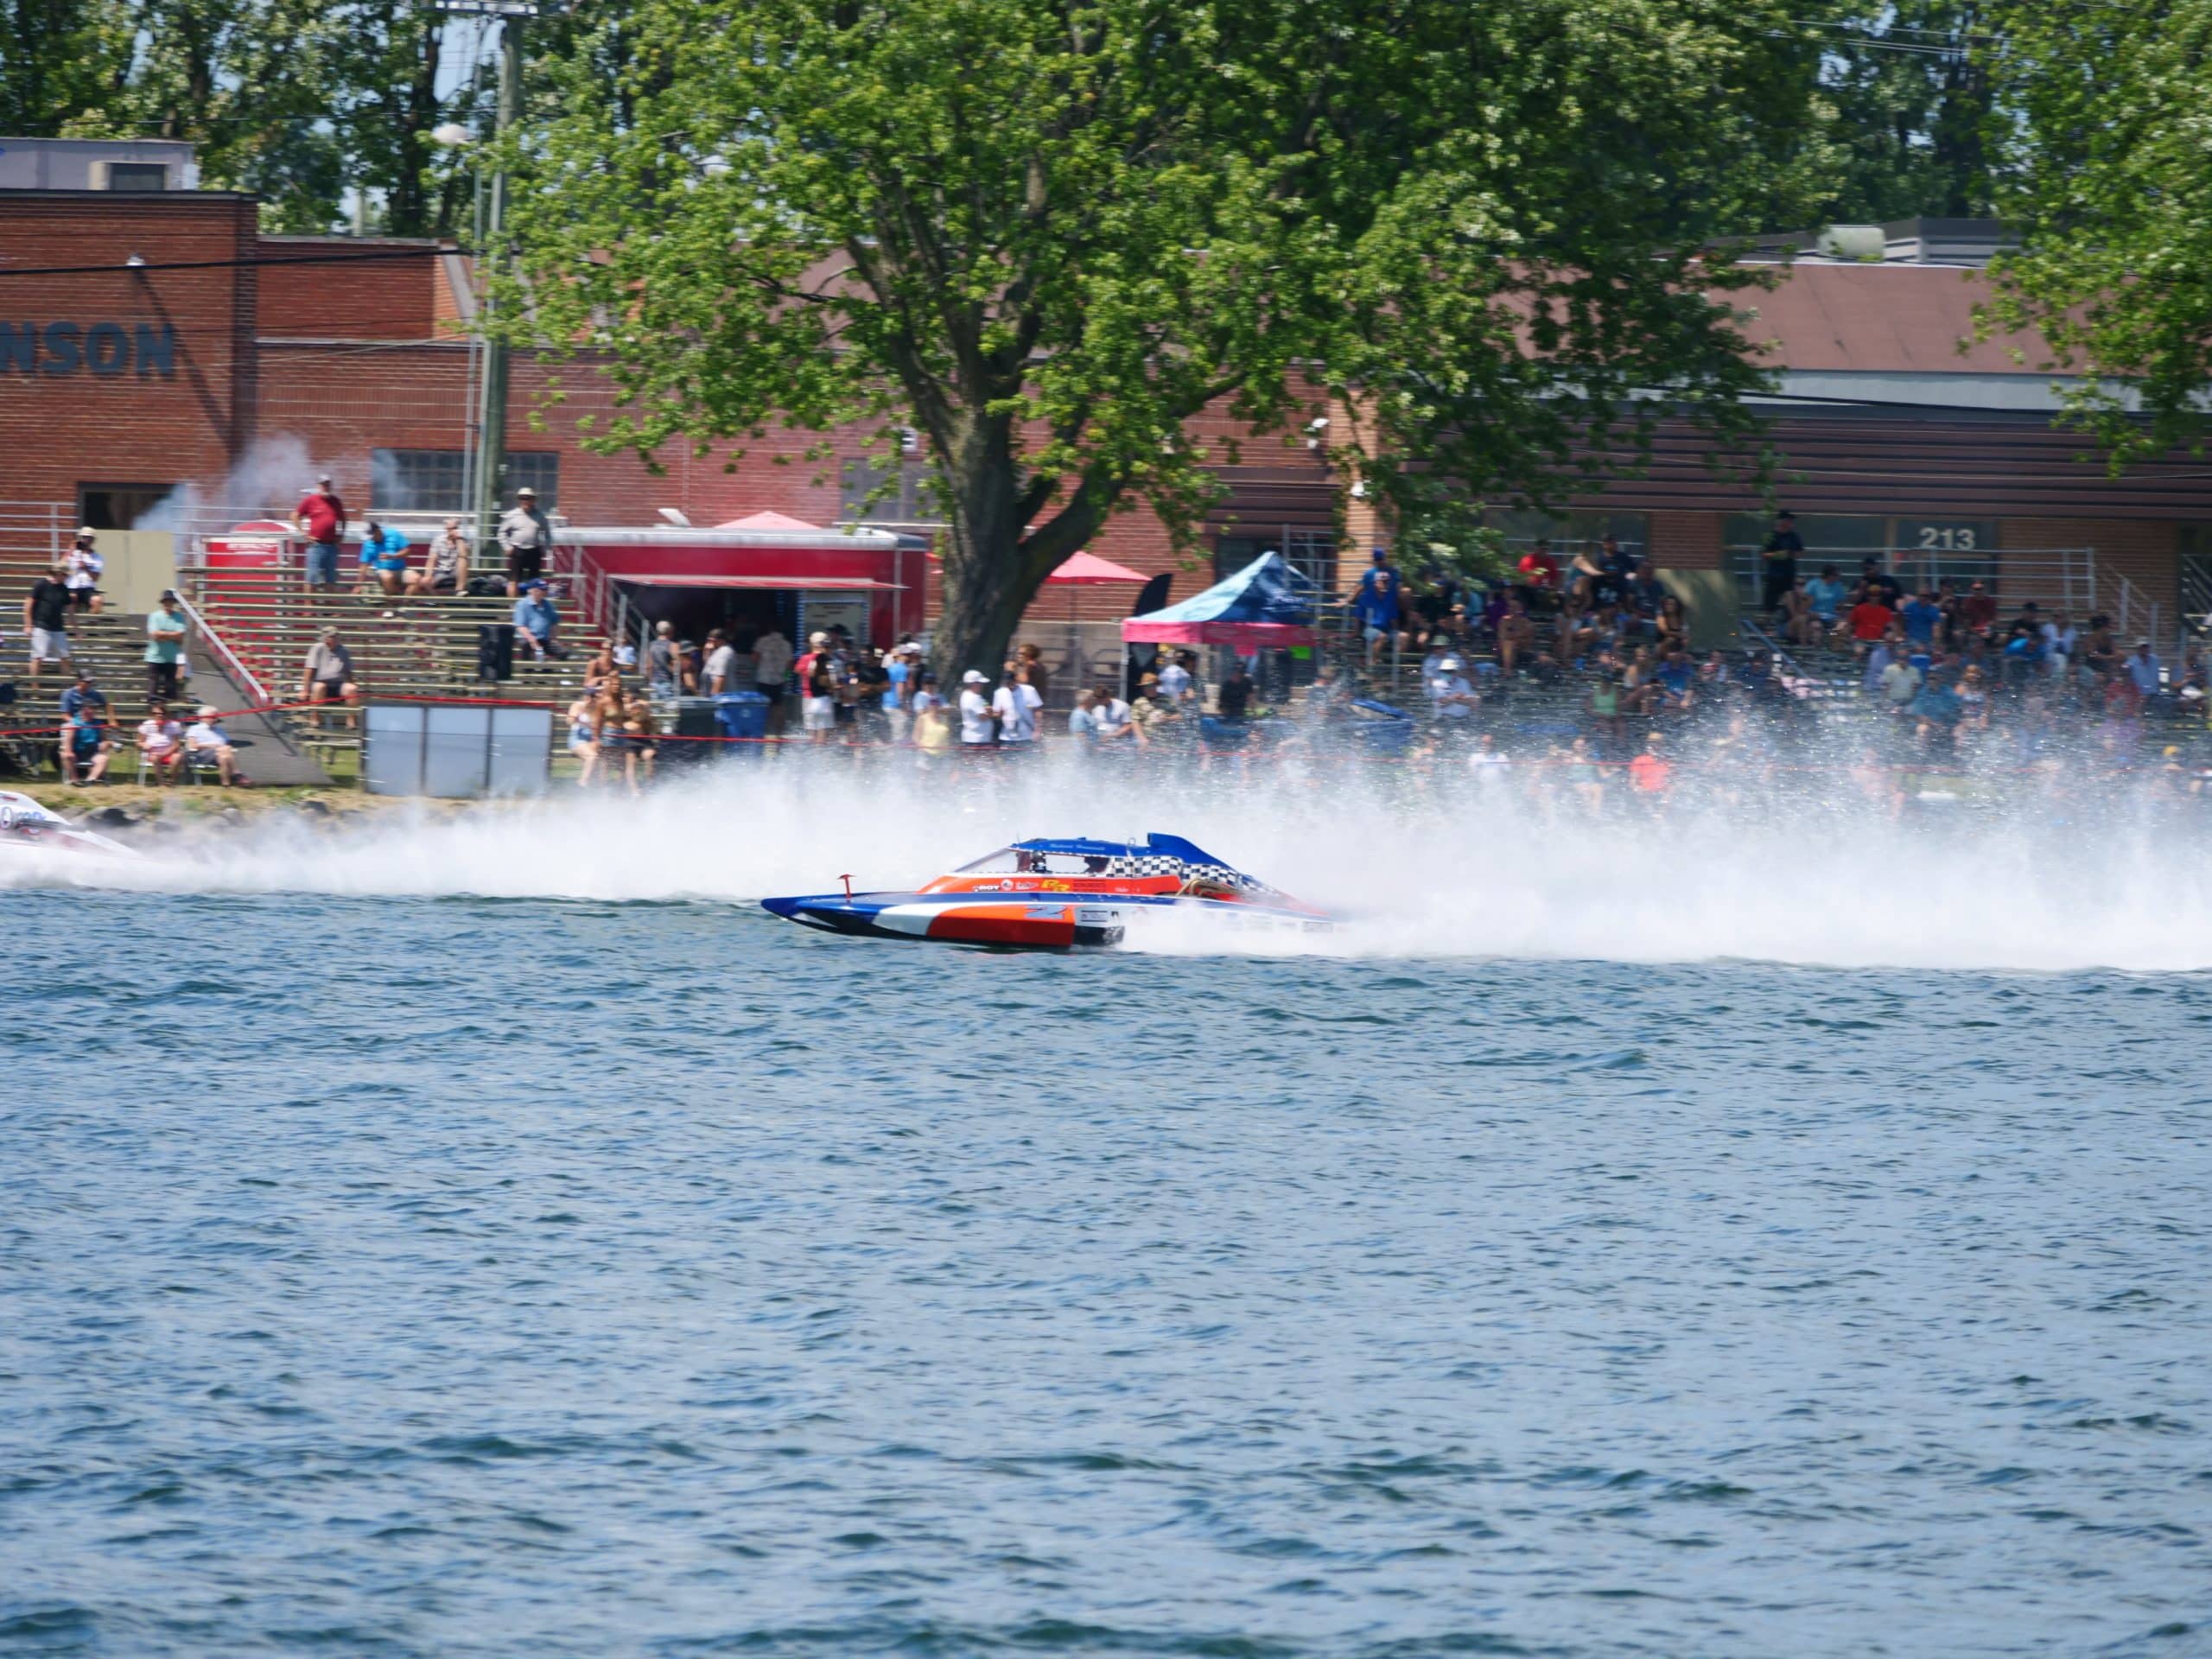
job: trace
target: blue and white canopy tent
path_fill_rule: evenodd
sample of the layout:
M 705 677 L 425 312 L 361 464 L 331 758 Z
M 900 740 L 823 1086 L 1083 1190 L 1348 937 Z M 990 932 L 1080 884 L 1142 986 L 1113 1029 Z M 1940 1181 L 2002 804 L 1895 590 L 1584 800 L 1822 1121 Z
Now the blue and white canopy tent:
M 1121 625 L 1124 642 L 1226 645 L 1248 654 L 1264 648 L 1312 645 L 1316 640 L 1315 585 L 1292 568 L 1278 552 L 1269 551 L 1234 574 L 1191 598 L 1161 610 L 1128 619 Z

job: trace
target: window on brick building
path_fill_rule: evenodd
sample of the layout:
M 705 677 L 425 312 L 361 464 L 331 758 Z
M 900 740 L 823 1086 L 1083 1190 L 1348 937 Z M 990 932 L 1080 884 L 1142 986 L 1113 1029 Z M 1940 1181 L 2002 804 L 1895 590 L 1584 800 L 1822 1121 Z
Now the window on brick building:
M 559 454 L 550 452 L 512 452 L 507 455 L 505 502 L 511 505 L 518 492 L 525 486 L 534 489 L 538 505 L 550 512 L 558 505 L 560 492 Z
M 1982 580 L 1995 588 L 2000 575 L 1997 524 L 1992 521 L 1932 514 L 1891 516 L 1799 512 L 1796 525 L 1808 549 L 1799 573 L 1808 577 L 1816 575 L 1821 564 L 1833 563 L 1848 577 L 1866 557 L 1875 556 L 1910 587 L 1932 586 L 1946 577 L 1961 583 Z M 1724 537 L 1730 568 L 1748 588 L 1758 582 L 1758 552 L 1774 525 L 1771 513 L 1731 514 L 1725 522 Z
M 841 463 L 838 517 L 841 522 L 925 525 L 942 524 L 944 517 L 937 498 L 928 462 L 918 457 L 902 456 L 895 461 L 879 457 L 850 457 Z
M 169 171 L 168 164 L 116 162 L 107 164 L 107 187 L 110 191 L 138 193 L 167 191 Z
M 469 498 L 470 456 L 467 451 L 379 448 L 372 451 L 372 507 L 379 512 L 467 512 L 474 505 Z M 506 458 L 506 486 L 503 505 L 510 502 L 524 485 L 535 490 L 539 506 L 550 510 L 559 503 L 559 454 L 549 452 L 510 452 Z
M 78 523 L 98 530 L 128 530 L 171 495 L 175 486 L 171 484 L 147 483 L 81 483 L 78 487 Z
M 1322 594 L 1333 593 L 1337 579 L 1337 543 L 1332 531 L 1284 526 L 1274 534 L 1261 536 L 1243 531 L 1217 536 L 1214 543 L 1213 570 L 1216 582 L 1233 575 L 1270 550 L 1280 552 L 1294 570 L 1309 579 Z

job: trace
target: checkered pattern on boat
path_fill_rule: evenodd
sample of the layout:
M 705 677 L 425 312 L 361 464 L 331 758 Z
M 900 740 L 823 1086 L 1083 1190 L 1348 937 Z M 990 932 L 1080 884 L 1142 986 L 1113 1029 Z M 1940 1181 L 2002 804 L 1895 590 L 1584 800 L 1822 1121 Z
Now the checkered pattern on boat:
M 1111 860 L 1104 874 L 1114 876 L 1130 877 L 1167 875 L 1203 878 L 1224 886 L 1241 887 L 1253 885 L 1251 879 L 1226 867 L 1207 864 L 1192 864 L 1170 855 L 1146 855 L 1122 856 Z

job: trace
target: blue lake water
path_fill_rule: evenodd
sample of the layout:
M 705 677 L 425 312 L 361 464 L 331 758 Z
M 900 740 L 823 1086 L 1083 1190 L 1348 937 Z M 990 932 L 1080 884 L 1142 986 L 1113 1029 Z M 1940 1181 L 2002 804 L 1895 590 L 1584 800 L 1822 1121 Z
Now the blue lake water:
M 0 1652 L 50 1654 L 1179 1654 L 1225 1656 L 2177 1654 L 2212 1651 L 2212 980 L 2201 975 L 1435 957 L 999 956 L 819 938 L 724 900 L 23 889 L 0 894 L 10 941 L 0 1020 Z

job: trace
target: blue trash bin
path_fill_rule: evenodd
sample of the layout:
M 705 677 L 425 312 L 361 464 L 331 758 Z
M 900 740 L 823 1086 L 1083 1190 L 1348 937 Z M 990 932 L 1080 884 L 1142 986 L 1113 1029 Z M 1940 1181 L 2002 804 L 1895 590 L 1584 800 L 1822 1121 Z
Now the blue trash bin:
M 741 691 L 718 695 L 715 699 L 716 721 L 723 737 L 730 739 L 760 739 L 766 736 L 769 699 L 758 692 Z M 760 745 L 738 741 L 728 746 L 731 753 L 758 754 L 763 752 Z

